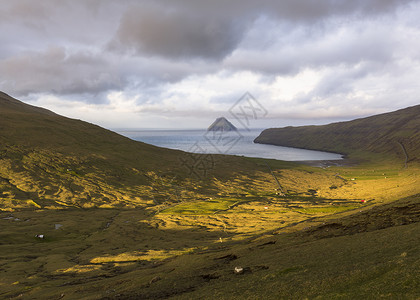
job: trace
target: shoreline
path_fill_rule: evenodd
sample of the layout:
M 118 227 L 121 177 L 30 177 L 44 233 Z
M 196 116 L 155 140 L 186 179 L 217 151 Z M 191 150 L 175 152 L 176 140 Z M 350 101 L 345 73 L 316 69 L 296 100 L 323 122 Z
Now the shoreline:
M 349 159 L 345 158 L 338 160 L 314 160 L 296 161 L 292 161 L 295 163 L 302 164 L 314 167 L 326 168 L 334 166 L 335 167 L 354 166 L 358 165 L 358 163 Z

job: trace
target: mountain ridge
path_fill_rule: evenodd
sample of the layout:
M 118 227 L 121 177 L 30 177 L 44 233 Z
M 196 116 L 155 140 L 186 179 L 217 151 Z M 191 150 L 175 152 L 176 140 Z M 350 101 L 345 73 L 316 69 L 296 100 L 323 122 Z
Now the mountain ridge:
M 420 155 L 420 105 L 417 105 L 395 111 L 357 119 L 350 121 L 333 123 L 325 125 L 275 128 L 266 129 L 253 141 L 256 143 L 268 144 L 340 153 L 354 158 L 364 156 L 360 153 L 365 153 L 386 155 L 395 159 L 401 159 L 406 153 L 408 157 L 407 161 L 419 161 Z
M 5 93 L 0 91 L 0 107 L 1 111 L 0 113 L 18 113 L 16 112 L 25 113 L 31 113 L 36 112 L 47 115 L 53 115 L 57 116 L 57 114 L 47 109 L 27 104 L 21 101 L 16 99 Z

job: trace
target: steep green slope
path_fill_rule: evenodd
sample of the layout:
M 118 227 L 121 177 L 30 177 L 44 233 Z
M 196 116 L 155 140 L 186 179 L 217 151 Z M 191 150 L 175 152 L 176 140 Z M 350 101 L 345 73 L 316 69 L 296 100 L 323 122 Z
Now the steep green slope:
M 203 196 L 213 189 L 210 182 L 203 182 L 191 169 L 190 165 L 204 157 L 198 155 L 193 157 L 185 152 L 166 149 L 131 140 L 101 127 L 78 120 L 66 118 L 44 109 L 25 104 L 3 93 L 0 93 L 0 202 L 3 209 L 26 207 L 52 207 L 73 206 L 79 207 L 106 206 L 135 206 L 154 205 L 177 200 L 180 193 L 186 199 Z M 237 171 L 249 169 L 245 160 L 238 158 L 229 158 L 222 156 L 214 156 L 212 163 L 218 162 L 212 170 L 219 178 L 231 177 Z
M 148 180 L 143 174 L 155 170 L 162 170 L 176 161 L 178 153 L 136 142 L 112 132 L 88 123 L 63 117 L 44 109 L 25 104 L 2 93 L 0 97 L 0 192 L 5 204 L 9 198 L 11 206 L 25 206 L 25 203 L 37 206 L 71 205 L 82 206 L 117 203 L 123 204 L 129 199 L 118 191 L 125 189 L 130 196 L 143 189 Z
M 415 106 L 389 113 L 382 114 L 346 122 L 335 123 L 322 126 L 310 126 L 294 127 L 276 128 L 264 130 L 254 141 L 257 143 L 269 144 L 318 150 L 336 152 L 348 155 L 353 158 L 362 157 L 373 153 L 380 157 L 385 156 L 389 158 L 400 159 L 405 159 L 405 150 L 408 157 L 408 161 L 419 161 L 420 157 L 420 105 Z
M 140 155 L 149 155 L 155 152 L 154 157 L 165 154 L 165 157 L 175 154 L 175 151 L 169 151 L 139 142 L 134 142 L 129 139 L 101 127 L 78 120 L 71 119 L 63 117 L 45 109 L 25 104 L 0 92 L 0 140 L 2 146 L 9 145 L 36 148 L 50 149 L 59 152 L 84 155 L 89 154 L 94 149 L 98 155 L 105 154 L 109 154 L 110 150 L 117 150 L 122 152 L 134 150 L 134 153 L 140 151 Z M 116 155 L 117 151 L 111 152 Z M 146 156 L 144 162 L 148 161 Z

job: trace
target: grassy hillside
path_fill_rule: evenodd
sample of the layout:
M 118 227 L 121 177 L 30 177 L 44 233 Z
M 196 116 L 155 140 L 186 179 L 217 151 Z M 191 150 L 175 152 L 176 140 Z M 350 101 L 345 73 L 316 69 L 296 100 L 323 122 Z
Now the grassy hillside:
M 196 155 L 160 148 L 134 141 L 89 123 L 62 117 L 46 110 L 25 104 L 4 94 L 0 94 L 0 299 L 298 299 L 313 298 L 322 299 L 419 298 L 420 225 L 420 169 L 412 160 L 408 169 L 392 159 L 392 151 L 385 151 L 383 155 L 370 150 L 354 151 L 371 160 L 362 164 L 347 166 L 331 165 L 321 168 L 280 161 L 219 155 Z M 235 274 L 234 267 L 243 268 L 241 274 Z M 409 154 L 415 153 L 405 140 Z M 198 162 L 193 170 L 189 164 Z
M 385 157 L 394 159 L 405 160 L 404 148 L 408 156 L 408 162 L 420 161 L 420 105 L 392 112 L 347 122 L 343 122 L 320 126 L 308 126 L 296 127 L 276 128 L 264 130 L 255 140 L 256 143 L 261 143 L 335 152 L 349 155 L 350 157 L 357 158 L 367 157 L 371 159 L 373 153 L 375 158 L 381 157 Z
M 157 169 L 162 171 L 165 166 L 173 164 L 176 159 L 177 153 L 133 141 L 97 126 L 82 121 L 65 118 L 43 109 L 27 105 L 4 94 L 0 94 L 0 187 L 3 192 L 3 197 L 7 199 L 22 200 L 22 204 L 30 199 L 33 205 L 46 206 L 74 205 L 78 206 L 100 204 L 107 202 L 116 202 L 125 203 L 124 196 L 119 196 L 118 191 L 124 186 L 126 190 L 133 189 L 134 193 L 138 188 L 146 183 L 147 179 L 143 174 Z
M 0 193 L 2 208 L 37 207 L 85 207 L 104 206 L 108 207 L 121 206 L 141 206 L 175 202 L 179 200 L 179 192 L 186 199 L 205 196 L 213 193 L 215 189 L 211 182 L 205 182 L 193 172 L 208 173 L 206 180 L 215 176 L 221 180 L 255 169 L 255 164 L 239 158 L 213 155 L 210 162 L 194 167 L 202 170 L 192 170 L 192 165 L 198 160 L 203 159 L 199 155 L 193 156 L 184 152 L 165 149 L 134 141 L 98 126 L 81 121 L 63 117 L 44 109 L 25 104 L 3 93 L 0 93 Z M 181 185 L 183 191 L 177 191 Z

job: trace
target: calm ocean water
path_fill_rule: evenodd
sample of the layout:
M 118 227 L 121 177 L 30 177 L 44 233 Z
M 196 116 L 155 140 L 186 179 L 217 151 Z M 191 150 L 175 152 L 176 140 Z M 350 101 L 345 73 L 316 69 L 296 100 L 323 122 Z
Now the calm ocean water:
M 231 155 L 238 155 L 252 157 L 257 157 L 291 161 L 318 160 L 337 160 L 342 158 L 340 154 L 277 146 L 252 143 L 262 130 L 254 130 L 249 131 L 231 132 L 227 133 L 215 132 L 208 132 L 205 130 L 118 130 L 119 133 L 134 140 L 140 141 L 157 146 L 197 153 L 219 153 Z

